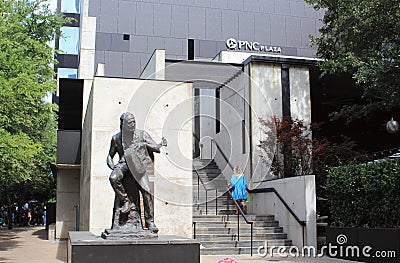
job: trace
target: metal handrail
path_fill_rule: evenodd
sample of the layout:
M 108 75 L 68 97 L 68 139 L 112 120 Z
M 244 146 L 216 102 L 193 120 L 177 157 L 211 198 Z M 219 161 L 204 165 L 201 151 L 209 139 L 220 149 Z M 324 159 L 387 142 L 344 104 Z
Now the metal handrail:
M 224 159 L 232 170 L 233 170 L 234 167 L 233 166 L 229 161 L 229 160 L 224 153 L 218 144 L 214 139 L 211 139 L 211 142 L 215 144 L 217 149 L 217 151 L 218 149 Z M 211 150 L 212 152 L 212 149 Z
M 253 226 L 254 222 L 252 221 L 247 220 L 247 219 L 244 213 L 237 202 L 234 198 L 231 192 L 227 188 L 227 193 L 228 191 L 229 195 L 227 195 L 227 199 L 230 196 L 238 210 L 239 211 L 238 216 L 238 221 L 237 228 L 238 226 L 237 241 L 241 240 L 240 239 L 240 214 L 244 219 L 246 224 L 250 224 L 251 228 L 251 239 L 250 244 L 251 256 L 253 256 Z M 233 170 L 233 166 L 229 161 L 229 160 L 220 147 L 217 142 L 213 139 L 211 140 L 215 145 L 217 149 L 221 154 L 224 159 L 230 168 Z M 229 207 L 229 206 L 228 199 L 227 201 L 227 207 Z M 229 221 L 229 214 L 227 214 L 227 217 Z M 229 210 L 228 208 L 227 211 Z
M 271 187 L 269 188 L 267 188 L 248 190 L 249 193 L 266 193 L 271 192 L 275 193 L 278 198 L 289 212 L 301 226 L 305 226 L 306 225 L 306 221 L 304 221 L 300 220 L 298 216 L 295 213 L 289 206 L 286 202 L 277 191 L 275 188 Z
M 254 222 L 247 219 L 244 213 L 237 202 L 234 198 L 231 192 L 227 189 L 228 194 L 227 197 L 227 218 L 229 221 L 229 213 L 228 215 L 229 207 L 229 196 L 230 196 L 233 201 L 239 212 L 237 217 L 238 221 L 237 227 L 238 227 L 237 237 L 237 241 L 241 240 L 240 239 L 240 214 L 244 219 L 246 224 L 250 224 L 251 228 L 250 253 L 252 257 L 253 255 L 253 228 Z M 233 166 L 218 144 L 214 139 L 211 139 L 211 153 L 212 151 L 212 143 L 214 143 L 215 144 L 217 149 L 221 154 L 224 159 L 230 168 L 233 170 Z M 204 187 L 206 187 L 205 186 L 200 177 L 196 169 L 193 167 L 198 177 L 202 183 Z M 206 192 L 206 215 L 207 213 L 207 190 Z M 196 224 L 194 224 L 194 232 L 196 228 Z M 199 139 L 194 134 L 195 139 Z M 196 235 L 196 233 L 194 233 L 194 238 Z M 198 184 L 198 189 L 199 189 L 199 185 Z M 199 190 L 198 191 L 199 194 Z
M 238 229 L 237 234 L 237 241 L 240 241 L 240 214 L 244 219 L 246 224 L 250 224 L 251 228 L 251 233 L 250 248 L 251 256 L 253 256 L 253 226 L 254 222 L 247 219 L 244 213 L 241 208 L 237 202 L 234 198 L 230 190 L 228 188 L 227 191 L 231 197 L 234 202 L 234 203 L 238 210 L 238 214 L 237 217 L 238 221 L 237 225 Z M 228 217 L 229 219 L 229 215 L 227 215 Z
M 298 216 L 295 213 L 289 206 L 279 193 L 278 193 L 276 189 L 272 187 L 268 188 L 267 188 L 248 190 L 249 193 L 275 193 L 275 194 L 289 212 L 295 219 L 297 222 L 302 228 L 303 247 L 305 244 L 305 235 L 304 228 L 306 225 L 306 221 L 300 220 Z
M 199 200 L 200 188 L 199 190 L 200 181 L 205 191 L 206 197 L 205 195 L 206 200 L 205 205 L 206 203 L 206 216 L 208 213 L 208 191 L 215 191 L 215 197 L 216 207 L 215 212 L 216 210 L 216 215 L 218 215 L 218 189 L 208 189 L 203 181 L 200 176 L 198 172 L 194 166 L 192 166 L 193 169 L 197 175 L 198 181 L 197 190 L 198 194 L 197 196 L 197 200 Z
M 299 219 L 299 218 L 289 206 L 282 197 L 276 190 L 275 188 L 265 188 L 261 189 L 255 189 L 251 190 L 247 189 L 249 193 L 274 192 L 278 198 L 289 212 L 302 227 L 303 245 L 304 246 L 305 241 L 305 237 L 304 228 L 306 225 L 306 221 L 303 221 Z M 239 205 L 233 197 L 232 193 L 228 189 L 227 191 L 231 197 L 240 214 L 238 212 L 238 242 L 240 238 L 239 217 L 241 214 L 247 224 L 251 224 L 251 257 L 253 252 L 253 250 L 252 252 L 253 242 L 253 223 L 255 222 L 249 221 L 248 221 Z M 229 161 L 229 160 L 224 153 L 216 141 L 212 139 L 211 141 L 215 144 L 217 149 L 221 154 L 224 159 L 232 170 L 233 170 L 233 166 Z M 229 221 L 229 215 L 227 215 L 228 219 Z M 227 207 L 229 207 L 229 204 L 227 204 Z M 228 200 L 228 195 L 227 198 Z

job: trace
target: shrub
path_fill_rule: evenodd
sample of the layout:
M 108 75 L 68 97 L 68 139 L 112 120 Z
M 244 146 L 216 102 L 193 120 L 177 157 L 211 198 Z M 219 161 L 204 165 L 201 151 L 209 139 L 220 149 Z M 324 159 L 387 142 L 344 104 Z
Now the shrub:
M 347 227 L 351 226 L 358 227 L 376 228 L 381 227 L 397 227 L 400 223 L 400 160 L 386 160 L 379 163 L 370 163 L 362 165 L 354 165 L 352 164 L 328 169 L 327 179 L 325 187 L 331 214 L 332 224 L 336 226 Z

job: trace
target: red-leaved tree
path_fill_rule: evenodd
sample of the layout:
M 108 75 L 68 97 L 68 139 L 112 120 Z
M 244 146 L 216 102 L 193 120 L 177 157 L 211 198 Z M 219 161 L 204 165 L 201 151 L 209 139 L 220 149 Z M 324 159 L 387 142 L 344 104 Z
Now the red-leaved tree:
M 324 154 L 325 149 L 328 147 L 329 143 L 327 139 L 313 139 L 312 134 L 312 129 L 317 129 L 320 125 L 314 124 L 309 126 L 304 124 L 302 120 L 285 117 L 279 118 L 273 115 L 270 119 L 266 120 L 260 118 L 259 121 L 263 127 L 263 131 L 265 135 L 265 139 L 260 141 L 259 147 L 260 147 L 264 161 L 271 165 L 271 169 L 274 174 L 279 177 L 288 177 L 300 175 L 313 174 L 313 167 L 319 165 L 319 157 Z

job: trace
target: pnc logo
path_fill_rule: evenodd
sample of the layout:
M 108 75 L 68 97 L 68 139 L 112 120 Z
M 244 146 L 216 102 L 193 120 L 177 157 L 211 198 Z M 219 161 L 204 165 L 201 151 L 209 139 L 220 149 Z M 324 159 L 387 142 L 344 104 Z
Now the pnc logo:
M 282 51 L 281 47 L 277 47 L 271 46 L 261 45 L 259 42 L 255 41 L 254 42 L 248 41 L 237 40 L 233 38 L 229 38 L 226 42 L 226 47 L 230 50 L 241 50 L 258 51 L 270 53 L 278 53 L 278 54 L 282 53 Z
M 236 39 L 232 38 L 230 38 L 226 41 L 226 45 L 228 49 L 236 49 L 237 47 L 237 43 Z

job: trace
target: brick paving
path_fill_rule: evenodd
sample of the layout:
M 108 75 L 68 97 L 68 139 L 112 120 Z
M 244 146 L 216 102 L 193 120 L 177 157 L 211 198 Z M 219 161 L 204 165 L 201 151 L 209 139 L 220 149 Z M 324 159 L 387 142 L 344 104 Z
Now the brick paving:
M 17 227 L 11 230 L 4 228 L 0 228 L 0 262 L 5 263 L 26 263 L 30 262 L 51 263 L 66 262 L 67 258 L 67 243 L 64 241 L 47 241 L 47 233 L 43 226 L 38 226 L 36 227 Z M 287 262 L 310 263 L 328 263 L 351 262 L 347 261 L 328 258 L 288 258 L 268 257 L 262 258 L 258 256 L 251 257 L 249 256 L 214 256 L 201 256 L 201 263 L 217 263 L 218 261 L 227 257 L 234 259 L 237 263 L 254 263 L 277 262 L 285 263 Z

